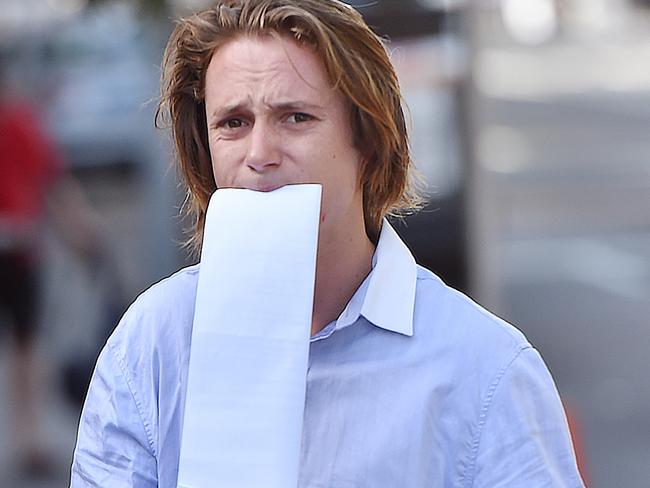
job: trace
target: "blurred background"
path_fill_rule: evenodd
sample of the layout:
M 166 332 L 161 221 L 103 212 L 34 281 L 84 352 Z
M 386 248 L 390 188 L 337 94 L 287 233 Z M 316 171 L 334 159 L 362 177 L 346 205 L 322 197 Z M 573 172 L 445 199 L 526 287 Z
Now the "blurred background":
M 541 352 L 554 376 L 570 418 L 583 477 L 594 488 L 641 487 L 650 484 L 650 186 L 650 2 L 646 0 L 353 0 L 375 29 L 390 39 L 389 50 L 397 67 L 409 109 L 415 160 L 426 183 L 427 209 L 397 224 L 419 261 L 493 311 L 517 325 Z M 0 486 L 43 487 L 66 486 L 81 402 L 95 357 L 129 301 L 153 282 L 192 262 L 180 248 L 183 224 L 177 216 L 182 197 L 173 168 L 168 133 L 153 129 L 162 51 L 175 19 L 209 3 L 203 0 L 143 0 L 131 2 L 75 0 L 0 0 L 0 251 L 24 268 L 3 268 L 0 319 Z M 27 177 L 12 166 L 8 153 L 35 165 Z M 24 319 L 38 325 L 30 333 L 17 323 Z M 18 283 L 27 268 L 32 281 Z

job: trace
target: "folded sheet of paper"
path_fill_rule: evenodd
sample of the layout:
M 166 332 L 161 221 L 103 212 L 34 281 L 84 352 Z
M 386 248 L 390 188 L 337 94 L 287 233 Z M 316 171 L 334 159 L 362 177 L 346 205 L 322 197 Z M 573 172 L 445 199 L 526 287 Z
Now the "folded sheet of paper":
M 196 300 L 179 466 L 178 486 L 184 488 L 289 488 L 297 486 L 314 290 L 317 244 L 320 215 L 321 185 L 288 185 L 267 193 L 241 189 L 219 189 L 212 196 L 207 213 Z

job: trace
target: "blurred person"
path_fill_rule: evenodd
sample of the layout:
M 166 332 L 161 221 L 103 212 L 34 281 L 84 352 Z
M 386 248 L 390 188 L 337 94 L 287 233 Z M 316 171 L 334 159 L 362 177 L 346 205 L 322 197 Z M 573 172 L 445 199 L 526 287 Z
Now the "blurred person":
M 47 215 L 64 241 L 87 264 L 95 263 L 100 255 L 101 243 L 99 221 L 87 203 L 80 187 L 74 179 L 65 172 L 59 152 L 42 127 L 35 107 L 18 95 L 18 91 L 9 86 L 0 60 L 0 190 L 0 323 L 2 332 L 8 327 L 12 344 L 10 364 L 10 393 L 5 398 L 9 399 L 12 418 L 13 442 L 17 469 L 25 475 L 46 475 L 52 473 L 55 467 L 44 438 L 42 421 L 41 372 L 36 344 L 39 315 L 39 289 L 42 260 L 40 253 L 43 222 Z
M 352 7 L 335 0 L 221 0 L 212 7 L 179 22 L 168 43 L 163 64 L 161 115 L 168 114 L 195 225 L 189 243 L 200 250 L 209 197 L 219 186 L 268 191 L 291 183 L 321 183 L 323 192 L 300 467 L 299 486 L 423 487 L 428 486 L 582 487 L 565 417 L 556 388 L 539 354 L 516 328 L 497 318 L 417 264 L 385 217 L 418 206 L 410 175 L 412 165 L 398 82 L 384 45 Z M 150 288 L 131 305 L 99 357 L 81 417 L 71 474 L 72 487 L 176 487 L 198 267 L 191 265 Z

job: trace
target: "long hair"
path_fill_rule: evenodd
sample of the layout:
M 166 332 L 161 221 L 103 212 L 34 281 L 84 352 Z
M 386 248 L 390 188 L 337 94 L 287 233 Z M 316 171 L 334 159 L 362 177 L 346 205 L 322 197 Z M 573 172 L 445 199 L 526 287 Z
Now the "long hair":
M 193 251 L 200 251 L 208 199 L 216 189 L 210 158 L 205 110 L 205 73 L 215 51 L 237 36 L 273 33 L 289 37 L 301 45 L 311 47 L 321 59 L 332 87 L 341 92 L 351 108 L 350 119 L 354 144 L 364 157 L 365 163 L 360 171 L 366 232 L 371 240 L 376 241 L 383 217 L 388 214 L 397 215 L 419 207 L 420 200 L 414 187 L 408 136 L 397 77 L 382 40 L 367 25 L 360 14 L 350 6 L 337 0 L 218 0 L 213 7 L 178 21 L 164 52 L 161 86 L 161 97 L 156 116 L 156 126 L 170 125 L 181 175 L 187 191 L 183 212 L 191 217 L 187 246 Z

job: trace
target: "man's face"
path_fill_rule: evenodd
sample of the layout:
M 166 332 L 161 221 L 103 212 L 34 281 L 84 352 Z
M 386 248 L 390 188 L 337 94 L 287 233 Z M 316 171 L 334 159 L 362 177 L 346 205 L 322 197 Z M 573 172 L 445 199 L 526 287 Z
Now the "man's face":
M 362 201 L 359 174 L 362 157 L 354 146 L 347 105 L 342 95 L 330 88 L 323 65 L 315 53 L 289 39 L 269 36 L 259 37 L 241 36 L 229 42 L 216 51 L 206 73 L 205 101 L 212 166 L 216 184 L 219 188 L 230 187 L 269 191 L 291 183 L 319 183 L 323 185 L 322 228 L 344 223 L 361 211 Z

